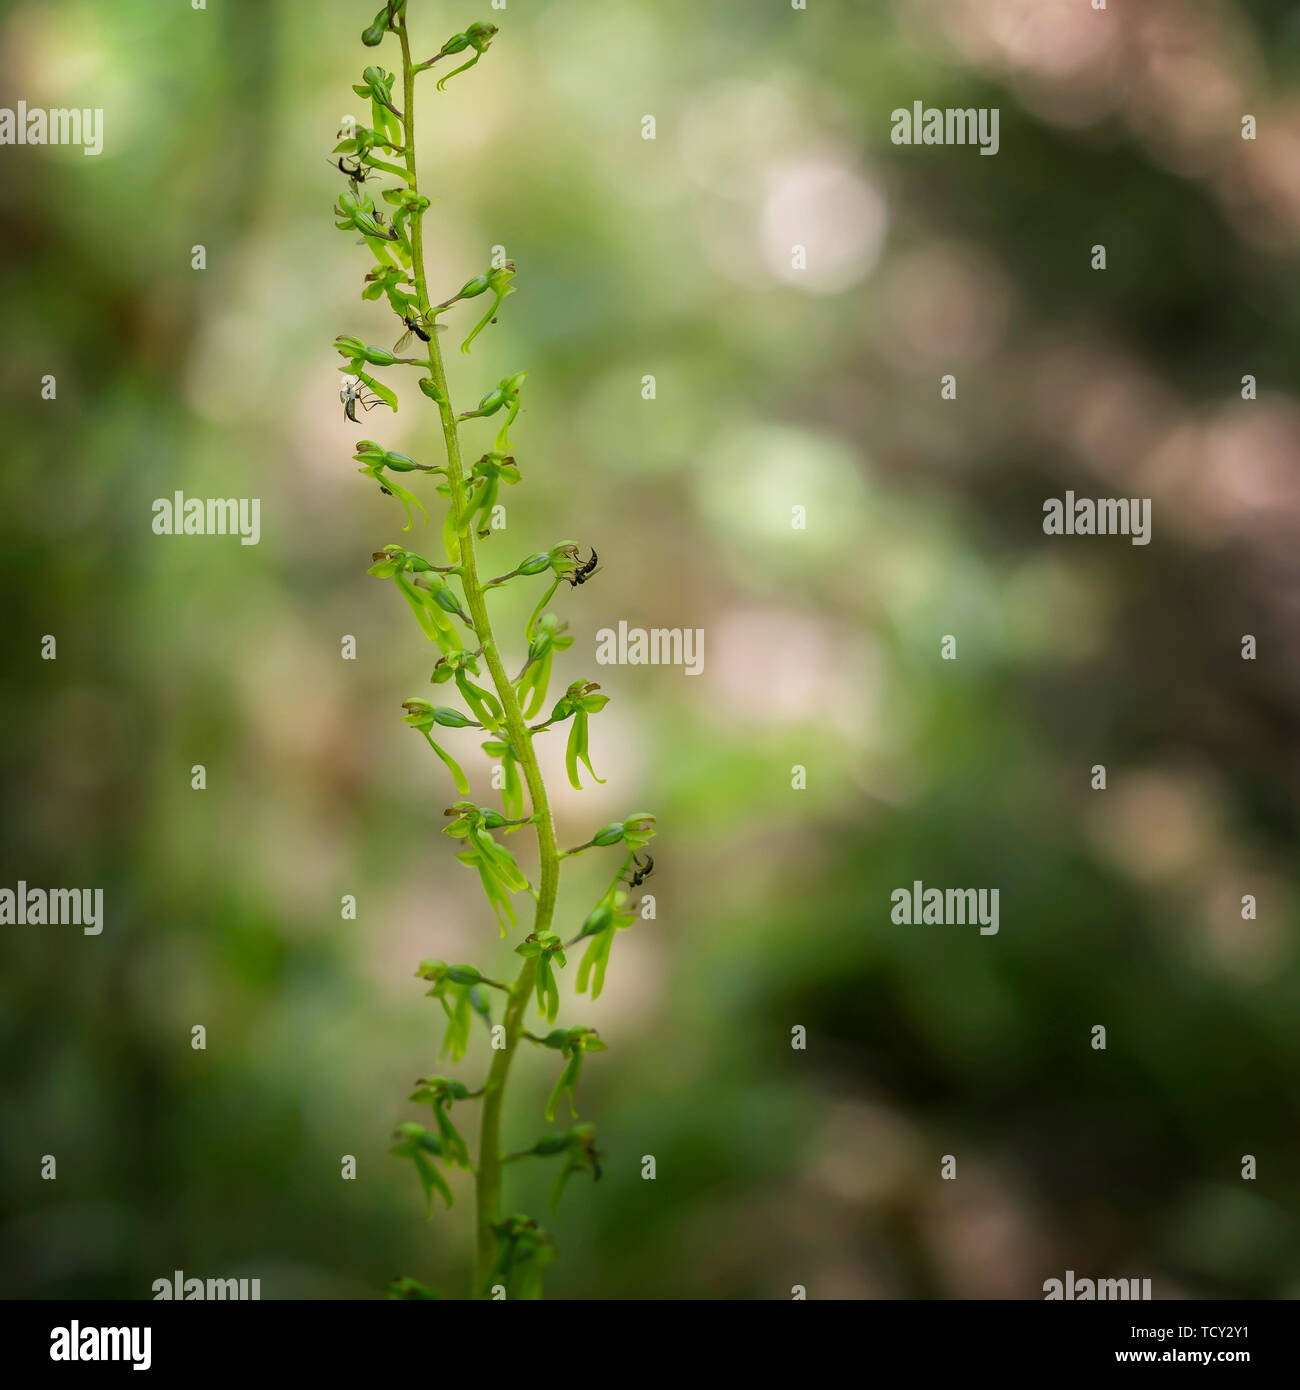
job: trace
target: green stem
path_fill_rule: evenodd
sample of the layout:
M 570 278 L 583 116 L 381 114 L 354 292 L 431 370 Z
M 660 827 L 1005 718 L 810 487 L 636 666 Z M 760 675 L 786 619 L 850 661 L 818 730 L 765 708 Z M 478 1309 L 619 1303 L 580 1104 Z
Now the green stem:
M 448 462 L 447 474 L 461 551 L 461 579 L 469 612 L 504 713 L 504 722 L 529 791 L 537 831 L 541 875 L 533 931 L 548 931 L 554 914 L 559 879 L 559 853 L 546 790 L 519 703 L 500 656 L 487 611 L 483 586 L 478 577 L 473 535 L 465 502 L 465 482 L 456 419 L 451 403 L 438 335 L 434 332 L 429 343 L 428 370 L 442 397 L 439 407 Z M 510 1067 L 520 1037 L 523 1014 L 533 990 L 537 961 L 527 958 L 510 992 L 504 1017 L 505 1047 L 496 1051 L 485 1086 L 478 1163 L 476 1171 L 477 1227 L 474 1297 L 486 1297 L 487 1279 L 495 1258 L 494 1226 L 500 1222 L 501 1186 L 500 1135 L 502 1105 Z M 412 189 L 418 193 L 415 153 L 415 69 L 412 64 L 404 15 L 398 29 L 402 52 L 405 123 L 405 159 Z M 430 310 L 424 264 L 421 215 L 412 218 L 410 231 L 415 286 L 422 316 Z

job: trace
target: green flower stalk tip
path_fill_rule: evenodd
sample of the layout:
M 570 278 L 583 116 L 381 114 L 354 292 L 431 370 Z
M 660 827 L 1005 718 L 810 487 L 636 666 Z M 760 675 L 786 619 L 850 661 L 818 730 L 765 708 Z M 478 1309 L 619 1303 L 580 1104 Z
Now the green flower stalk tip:
M 374 439 L 358 439 L 352 461 L 406 513 L 405 532 L 432 520 L 425 498 L 440 498 L 443 564 L 391 542 L 370 551 L 369 575 L 391 581 L 426 640 L 439 649 L 429 682 L 464 706 L 413 698 L 402 702 L 402 721 L 425 739 L 458 795 L 443 814 L 443 834 L 456 842 L 455 860 L 474 874 L 502 938 L 520 930 L 517 902 L 531 903 L 531 923 L 513 942 L 519 972 L 511 982 L 492 979 L 475 965 L 425 958 L 415 972 L 441 1010 L 441 1056 L 457 1061 L 468 1054 L 478 1019 L 493 1037 L 488 1074 L 477 1090 L 444 1075 L 420 1076 L 407 1098 L 430 1123 L 403 1121 L 393 1136 L 392 1154 L 413 1166 L 428 1215 L 455 1200 L 446 1172 L 472 1173 L 475 1192 L 473 1296 L 483 1298 L 500 1284 L 511 1298 L 537 1299 L 557 1246 L 531 1216 L 502 1214 L 503 1165 L 526 1158 L 560 1159 L 552 1206 L 573 1174 L 601 1175 L 601 1158 L 590 1123 L 544 1137 L 523 1153 L 502 1155 L 502 1117 L 514 1054 L 523 1039 L 559 1053 L 561 1072 L 542 1108 L 549 1122 L 564 1101 L 574 1117 L 583 1058 L 606 1045 L 588 1025 L 560 1025 L 569 947 L 586 943 L 573 979 L 576 993 L 601 993 L 613 938 L 637 919 L 627 905 L 627 888 L 641 886 L 654 864 L 641 850 L 654 832 L 654 817 L 642 812 L 608 825 L 562 856 L 533 738 L 567 723 L 566 770 L 579 790 L 581 768 L 596 779 L 589 752 L 590 721 L 609 701 L 596 682 L 572 680 L 543 723 L 530 726 L 547 702 L 554 662 L 574 645 L 567 623 L 548 607 L 564 579 L 574 591 L 598 570 L 598 557 L 568 540 L 529 552 L 512 570 L 486 581 L 480 577 L 477 547 L 487 540 L 502 487 L 517 487 L 526 472 L 510 433 L 520 417 L 526 370 L 503 377 L 481 395 L 477 408 L 458 413 L 452 403 L 438 332 L 441 316 L 472 299 L 486 306 L 459 346 L 465 356 L 517 288 L 514 262 L 491 266 L 445 297 L 429 293 L 424 236 L 431 200 L 419 191 L 415 88 L 419 74 L 455 54 L 472 55 L 437 81 L 437 90 L 479 63 L 499 31 L 493 23 L 472 23 L 423 64 L 412 61 L 406 0 L 386 0 L 360 36 L 366 50 L 385 45 L 391 68 L 368 62 L 352 91 L 369 103 L 368 123 L 340 131 L 330 161 L 347 182 L 333 207 L 335 223 L 365 250 L 361 298 L 393 312 L 395 344 L 390 350 L 352 332 L 333 340 L 346 378 L 339 397 L 350 424 L 379 405 L 398 411 L 398 395 L 374 373 L 414 364 L 420 393 L 434 405 L 443 461 L 431 463 Z M 567 944 L 556 922 L 561 861 L 589 850 L 618 848 L 619 869 Z M 518 675 L 511 679 L 487 606 L 487 593 L 510 583 L 537 586 L 538 597 L 520 634 Z M 466 729 L 482 731 L 481 751 L 496 766 L 501 808 L 478 804 L 465 771 L 443 741 Z M 459 431 L 469 422 L 492 416 L 498 425 L 490 447 L 467 466 Z M 532 882 L 500 838 L 530 828 L 537 841 L 537 879 Z M 475 1161 L 457 1123 L 464 1105 L 482 1103 Z M 433 1299 L 437 1294 L 405 1275 L 386 1286 L 389 1298 Z M 530 1002 L 551 1029 L 544 1037 L 528 1032 L 525 1019 Z M 491 1000 L 505 1003 L 495 1023 Z

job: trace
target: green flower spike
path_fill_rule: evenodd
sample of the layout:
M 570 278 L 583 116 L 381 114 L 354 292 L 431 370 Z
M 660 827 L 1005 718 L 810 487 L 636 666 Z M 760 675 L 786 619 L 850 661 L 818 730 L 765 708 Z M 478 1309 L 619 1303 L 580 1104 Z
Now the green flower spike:
M 422 1076 L 408 1096 L 411 1104 L 430 1107 L 430 1127 L 410 1121 L 397 1129 L 393 1153 L 414 1166 L 429 1210 L 452 1201 L 446 1168 L 472 1168 L 475 1178 L 474 1297 L 541 1298 L 543 1273 L 557 1252 L 550 1236 L 525 1214 L 503 1219 L 503 1165 L 532 1155 L 562 1160 L 550 1197 L 554 1206 L 573 1173 L 601 1174 L 593 1127 L 579 1124 L 516 1155 L 499 1151 L 510 1066 L 521 1038 L 560 1053 L 561 1071 L 545 1110 L 550 1121 L 565 1098 L 574 1114 L 583 1056 L 605 1047 L 592 1027 L 555 1028 L 560 1006 L 559 974 L 576 942 L 585 943 L 575 982 L 579 991 L 600 995 L 613 935 L 633 922 L 627 895 L 654 869 L 652 857 L 638 853 L 654 832 L 653 817 L 638 814 L 602 827 L 585 845 L 560 852 L 535 744 L 536 735 L 567 721 L 566 765 L 571 785 L 581 788 L 580 767 L 596 778 L 589 754 L 589 721 L 608 701 L 594 681 L 573 681 L 545 718 L 555 658 L 574 644 L 567 625 L 550 607 L 564 582 L 576 589 L 598 570 L 597 549 L 568 540 L 527 554 L 513 570 L 484 582 L 476 549 L 489 539 L 502 488 L 522 481 L 510 433 L 520 413 L 526 370 L 501 378 L 470 411 L 458 414 L 447 379 L 440 329 L 443 315 L 462 301 L 479 300 L 481 313 L 460 344 L 466 356 L 516 288 L 514 263 L 493 266 L 439 303 L 424 268 L 447 257 L 424 220 L 432 205 L 418 185 L 416 74 L 457 53 L 468 58 L 437 81 L 438 90 L 479 61 L 498 31 L 493 23 L 472 23 L 424 64 L 412 63 L 407 0 L 371 0 L 381 6 L 360 37 L 374 59 L 388 35 L 396 73 L 371 62 L 353 91 L 369 103 L 368 126 L 347 118 L 330 162 L 346 180 L 334 206 L 335 224 L 368 251 L 360 297 L 396 317 L 389 330 L 340 335 L 334 342 L 345 375 L 340 398 L 346 420 L 355 425 L 379 403 L 397 412 L 398 394 L 374 375 L 397 366 L 416 366 L 420 394 L 437 407 L 446 460 L 434 466 L 371 440 L 358 441 L 353 457 L 359 470 L 404 507 L 408 533 L 417 510 L 429 520 L 410 475 L 437 474 L 429 494 L 442 499 L 440 564 L 393 543 L 372 551 L 369 574 L 392 581 L 438 654 L 429 684 L 460 694 L 462 709 L 414 698 L 403 702 L 403 721 L 423 737 L 452 778 L 459 799 L 444 811 L 443 826 L 461 864 L 474 870 L 503 938 L 517 922 L 515 898 L 527 892 L 536 911 L 516 949 L 518 972 L 509 984 L 485 977 L 476 966 L 424 959 L 416 972 L 442 1010 L 441 1056 L 463 1058 L 480 1019 L 495 1048 L 487 1077 L 478 1090 L 442 1075 Z M 558 880 L 568 857 L 603 848 L 616 848 L 620 868 L 570 943 L 554 930 Z M 468 777 L 441 742 L 444 729 L 479 729 L 483 753 L 499 761 L 500 809 L 471 801 Z M 522 651 L 510 645 L 488 611 L 494 588 L 535 576 L 541 596 L 522 626 Z M 471 464 L 464 459 L 458 422 L 494 416 L 497 424 L 490 448 Z M 524 827 L 535 827 L 538 881 L 532 885 L 504 844 L 504 836 Z M 478 1152 L 473 1155 L 453 1116 L 470 1099 L 483 1103 Z M 430 1300 L 434 1293 L 413 1278 L 396 1278 L 386 1288 L 392 1299 Z M 521 1014 L 531 995 L 551 1031 L 542 1037 L 526 1031 Z M 494 1026 L 490 1000 L 499 991 L 507 997 Z M 506 671 L 522 660 L 513 681 Z

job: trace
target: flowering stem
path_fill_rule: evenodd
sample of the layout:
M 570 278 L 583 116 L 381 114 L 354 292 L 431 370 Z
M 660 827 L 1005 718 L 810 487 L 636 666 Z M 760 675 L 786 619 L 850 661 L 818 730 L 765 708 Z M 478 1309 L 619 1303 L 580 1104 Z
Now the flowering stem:
M 559 872 L 559 856 L 552 815 L 528 728 L 497 648 L 478 574 L 455 412 L 452 408 L 438 335 L 433 333 L 428 344 L 428 369 L 440 395 L 439 408 L 448 465 L 446 471 L 461 552 L 460 573 L 468 611 L 502 707 L 505 727 L 529 792 L 538 841 L 541 875 L 533 931 L 549 931 L 555 909 Z M 537 959 L 528 957 L 510 991 L 504 1018 L 505 1046 L 495 1052 L 485 1087 L 476 1180 L 477 1226 L 474 1297 L 486 1297 L 486 1282 L 495 1257 L 495 1226 L 500 1220 L 501 1173 L 500 1150 L 501 1112 L 510 1065 L 521 1034 L 523 1013 L 534 987 Z M 405 160 L 411 190 L 417 193 L 414 74 L 404 12 L 397 27 L 402 52 L 405 123 Z M 414 216 L 410 225 L 414 282 L 422 316 L 431 309 L 425 274 L 421 216 Z

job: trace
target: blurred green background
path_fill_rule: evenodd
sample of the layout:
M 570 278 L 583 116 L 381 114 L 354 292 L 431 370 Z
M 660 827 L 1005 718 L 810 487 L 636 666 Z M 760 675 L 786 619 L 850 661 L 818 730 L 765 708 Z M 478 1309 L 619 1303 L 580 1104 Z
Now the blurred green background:
M 1027 1297 L 1056 1276 L 1151 1277 L 1158 1295 L 1292 1297 L 1300 1293 L 1297 898 L 1300 227 L 1300 18 L 1290 2 L 925 0 L 698 5 L 690 0 L 516 0 L 409 4 L 417 58 L 477 18 L 503 27 L 486 59 L 419 107 L 431 288 L 448 295 L 504 246 L 520 290 L 451 373 L 460 409 L 507 372 L 529 369 L 508 528 L 484 546 L 489 574 L 565 537 L 598 549 L 604 572 L 558 604 L 577 638 L 555 681 L 595 677 L 614 700 L 593 723 L 592 756 L 608 785 L 571 793 L 557 740 L 544 748 L 564 845 L 638 808 L 658 813 L 656 918 L 618 936 L 605 995 L 560 1014 L 599 1027 L 610 1051 L 588 1060 L 578 1098 L 607 1155 L 603 1181 L 574 1180 L 556 1217 L 544 1211 L 550 1165 L 510 1168 L 505 1209 L 539 1215 L 561 1247 L 547 1290 L 561 1297 Z M 439 1065 L 440 1013 L 412 972 L 422 956 L 513 967 L 440 824 L 451 791 L 398 706 L 429 691 L 430 652 L 389 586 L 364 576 L 372 549 L 406 539 L 398 506 L 354 472 L 331 339 L 342 331 L 388 345 L 392 314 L 358 297 L 368 257 L 329 215 L 342 181 L 326 162 L 368 53 L 358 42 L 377 0 L 27 1 L 0 16 L 0 105 L 103 107 L 105 150 L 0 148 L 0 306 L 4 327 L 4 882 L 105 889 L 106 930 L 6 927 L 0 935 L 0 1294 L 143 1298 L 160 1276 L 260 1277 L 264 1297 L 369 1298 L 402 1273 L 455 1297 L 467 1288 L 472 1191 L 427 1223 L 413 1173 L 386 1152 L 413 1080 Z M 1152 498 L 1153 543 L 1043 536 L 1042 499 L 1065 494 Z M 1001 932 L 893 926 L 889 893 L 913 882 L 1001 889 Z M 1001 153 L 890 144 L 890 110 L 913 103 L 1001 109 Z M 262 499 L 262 543 L 152 535 L 151 502 L 173 494 Z M 618 624 L 705 629 L 705 671 L 594 665 L 595 630 Z M 374 412 L 359 431 L 424 460 L 436 457 L 435 416 L 401 374 L 402 412 Z M 554 1055 L 521 1052 L 506 1111 L 508 1149 L 537 1138 Z M 575 929 L 605 879 L 589 856 L 567 871 L 559 920 Z M 493 601 L 512 658 L 529 589 Z M 482 803 L 492 799 L 475 739 L 455 737 Z M 477 1085 L 489 1057 L 482 1035 L 456 1074 Z

